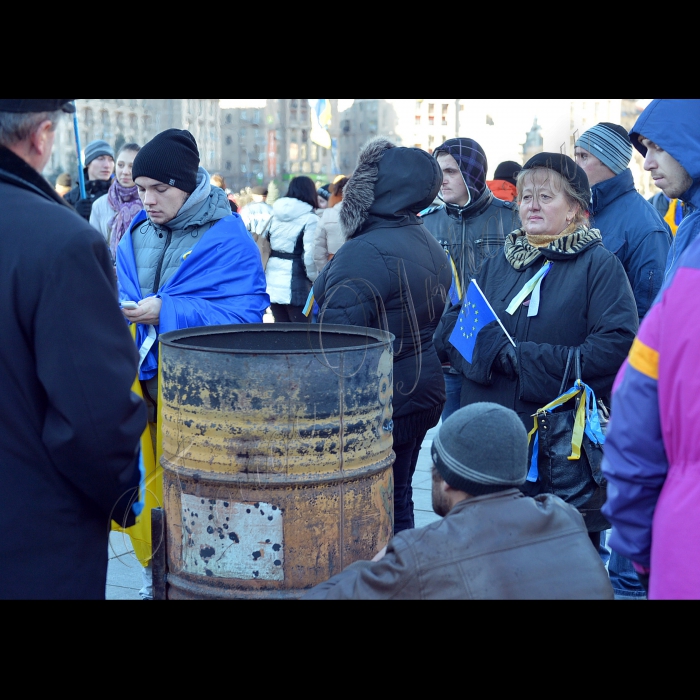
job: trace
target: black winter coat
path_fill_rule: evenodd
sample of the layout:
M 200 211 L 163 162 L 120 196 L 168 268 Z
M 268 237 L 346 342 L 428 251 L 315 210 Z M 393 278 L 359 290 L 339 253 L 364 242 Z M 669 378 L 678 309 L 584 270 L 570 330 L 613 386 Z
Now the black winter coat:
M 98 198 L 108 193 L 113 179 L 107 181 L 99 180 L 87 180 L 87 169 L 85 169 L 85 178 L 86 200 L 87 204 L 81 214 L 88 222 L 90 217 L 92 206 Z M 76 185 L 69 193 L 65 195 L 65 200 L 75 208 L 81 198 L 79 185 Z
M 444 378 L 432 339 L 438 323 L 452 279 L 445 252 L 415 214 L 433 201 L 441 182 L 441 173 L 434 159 L 418 149 L 394 148 L 381 138 L 366 146 L 352 180 L 346 187 L 340 221 L 347 240 L 323 270 L 314 284 L 315 298 L 322 310 L 319 322 L 381 328 L 394 334 L 393 398 L 394 444 L 404 443 L 437 424 L 445 401 Z M 382 307 L 386 312 L 386 327 L 382 317 Z
M 533 427 L 533 413 L 559 395 L 569 347 L 581 347 L 582 380 L 593 388 L 598 398 L 609 398 L 617 372 L 626 358 L 638 328 L 636 305 L 625 271 L 617 257 L 605 249 L 601 240 L 591 242 L 577 254 L 568 254 L 544 248 L 540 257 L 522 270 L 514 269 L 503 254 L 485 261 L 477 281 L 496 314 L 516 342 L 519 376 L 514 380 L 493 371 L 493 363 L 500 350 L 509 342 L 499 325 L 494 321 L 478 334 L 471 365 L 448 341 L 461 307 L 455 307 L 446 314 L 439 330 L 440 340 L 454 365 L 463 375 L 461 406 L 483 401 L 494 402 L 517 411 L 528 431 Z M 554 262 L 543 282 L 538 316 L 527 317 L 528 306 L 522 304 L 512 317 L 505 309 L 520 290 L 540 269 L 546 258 Z
M 0 599 L 104 599 L 108 557 L 108 538 L 111 518 L 126 526 L 134 524 L 128 499 L 135 497 L 139 481 L 138 443 L 146 424 L 146 410 L 142 400 L 130 391 L 139 365 L 136 349 L 118 304 L 112 261 L 103 237 L 69 207 L 42 176 L 8 149 L 0 147 L 0 382 L 0 419 L 3 425 L 0 434 L 0 530 Z

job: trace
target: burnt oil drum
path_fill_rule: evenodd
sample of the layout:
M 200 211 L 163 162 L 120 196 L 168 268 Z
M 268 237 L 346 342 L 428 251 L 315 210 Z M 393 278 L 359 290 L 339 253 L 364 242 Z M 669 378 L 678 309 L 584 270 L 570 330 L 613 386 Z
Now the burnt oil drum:
M 380 330 L 337 325 L 284 323 L 203 327 L 167 333 L 160 337 L 161 398 L 159 411 L 163 440 L 163 486 L 166 535 L 168 599 L 295 599 L 358 559 L 371 559 L 389 540 L 393 532 L 392 421 L 393 371 L 392 335 Z

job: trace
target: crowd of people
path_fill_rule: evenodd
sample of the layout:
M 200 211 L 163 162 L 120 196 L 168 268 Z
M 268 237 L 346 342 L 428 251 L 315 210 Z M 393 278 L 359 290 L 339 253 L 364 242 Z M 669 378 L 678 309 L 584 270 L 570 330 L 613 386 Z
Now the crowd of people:
M 393 487 L 393 537 L 372 561 L 357 562 L 304 594 L 303 599 L 651 599 L 700 597 L 700 569 L 697 565 L 700 489 L 694 434 L 699 378 L 693 361 L 699 316 L 693 290 L 700 279 L 700 100 L 653 100 L 629 133 L 617 123 L 598 123 L 577 137 L 574 154 L 539 153 L 524 163 L 499 163 L 491 180 L 485 151 L 473 138 L 451 138 L 430 153 L 376 137 L 362 148 L 354 172 L 320 187 L 306 175 L 292 178 L 285 194 L 270 205 L 264 186 L 251 191 L 252 201 L 240 207 L 221 176 L 203 169 L 196 140 L 188 130 L 167 129 L 143 145 L 127 142 L 116 151 L 101 139 L 86 145 L 81 183 L 66 173 L 52 186 L 41 175 L 51 155 L 57 123 L 75 109 L 72 100 L 0 100 L 0 264 L 3 391 L 0 410 L 6 428 L 0 441 L 3 490 L 0 598 L 105 598 L 108 523 L 149 543 L 143 516 L 158 497 L 155 473 L 162 447 L 158 444 L 158 337 L 165 332 L 200 326 L 259 323 L 327 323 L 380 328 L 393 334 Z M 442 519 L 415 529 L 412 481 L 426 433 L 442 422 L 431 449 L 433 509 Z M 665 200 L 647 201 L 637 192 L 629 165 L 636 147 Z M 149 548 L 134 546 L 143 568 L 143 599 L 153 597 Z

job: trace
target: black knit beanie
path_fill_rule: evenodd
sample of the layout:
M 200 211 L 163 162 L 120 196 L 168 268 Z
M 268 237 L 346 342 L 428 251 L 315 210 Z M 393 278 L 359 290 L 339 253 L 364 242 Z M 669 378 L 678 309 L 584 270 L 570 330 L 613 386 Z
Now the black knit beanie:
M 525 482 L 528 468 L 528 436 L 522 421 L 514 411 L 494 403 L 480 402 L 463 407 L 454 413 L 444 422 L 432 444 L 431 453 L 435 466 L 445 482 L 454 488 L 474 496 L 492 493 L 518 487 Z
M 134 181 L 141 176 L 148 177 L 191 194 L 197 187 L 197 177 L 200 160 L 198 148 L 193 136 L 188 130 L 169 129 L 158 134 L 141 148 L 134 160 L 132 170 L 132 177 Z

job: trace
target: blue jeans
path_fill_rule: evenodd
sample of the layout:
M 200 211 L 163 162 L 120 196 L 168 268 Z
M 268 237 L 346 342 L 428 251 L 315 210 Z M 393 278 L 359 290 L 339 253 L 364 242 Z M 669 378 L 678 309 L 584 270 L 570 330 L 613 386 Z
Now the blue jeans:
M 609 561 L 611 555 L 611 551 L 606 542 L 609 537 L 609 531 L 602 531 L 601 534 L 599 550 L 599 554 L 603 563 L 607 569 Z
M 614 594 L 616 600 L 635 600 L 646 599 L 646 592 L 641 584 L 633 567 L 631 560 L 624 557 L 613 550 L 612 549 L 608 566 L 608 571 Z
M 641 584 L 631 561 L 618 553 L 611 549 L 608 565 L 608 572 L 616 600 L 633 600 L 646 599 L 646 592 L 644 588 Z M 608 531 L 608 538 L 612 531 Z
M 453 374 L 443 370 L 446 393 L 446 401 L 441 418 L 443 423 L 451 415 L 460 408 L 460 401 L 462 381 L 461 374 Z

